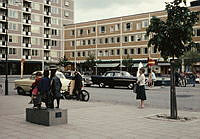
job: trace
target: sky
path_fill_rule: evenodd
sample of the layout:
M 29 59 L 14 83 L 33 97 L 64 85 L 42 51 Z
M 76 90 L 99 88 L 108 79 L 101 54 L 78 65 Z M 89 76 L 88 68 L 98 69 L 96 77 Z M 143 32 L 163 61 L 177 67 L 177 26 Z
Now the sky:
M 75 23 L 85 22 L 90 21 L 102 19 L 112 18 L 113 17 L 117 17 L 131 15 L 156 11 L 163 10 L 165 9 L 165 2 L 169 2 L 173 0 L 74 0 L 75 4 Z M 187 0 L 187 6 L 190 6 L 189 2 L 193 0 Z

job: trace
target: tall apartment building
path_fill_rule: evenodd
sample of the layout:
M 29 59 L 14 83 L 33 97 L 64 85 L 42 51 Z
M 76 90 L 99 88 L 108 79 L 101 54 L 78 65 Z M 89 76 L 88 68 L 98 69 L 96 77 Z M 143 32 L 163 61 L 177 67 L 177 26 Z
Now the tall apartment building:
M 64 51 L 64 41 L 63 26 L 65 25 L 74 23 L 74 0 L 1 0 L 0 3 L 0 70 L 0 74 L 4 74 L 5 66 L 6 48 L 8 48 L 8 52 L 9 74 L 19 74 L 21 67 L 20 61 L 25 58 L 24 69 L 24 73 L 29 74 L 36 70 L 43 68 L 50 63 L 56 63 L 59 57 L 64 57 L 63 49 Z M 5 37 L 8 36 L 8 39 Z
M 125 16 L 107 19 L 93 21 L 80 23 L 69 25 L 65 27 L 65 56 L 71 61 L 78 63 L 84 62 L 90 54 L 94 55 L 96 61 L 100 61 L 105 64 L 99 64 L 96 66 L 103 67 L 107 67 L 118 66 L 122 65 L 122 60 L 128 57 L 132 58 L 135 64 L 133 65 L 137 67 L 138 63 L 141 62 L 144 64 L 147 64 L 147 60 L 148 58 L 156 60 L 158 64 L 153 67 L 158 73 L 165 73 L 167 74 L 170 64 L 163 61 L 163 59 L 158 52 L 154 47 L 148 48 L 147 45 L 149 39 L 146 35 L 146 29 L 149 25 L 151 17 L 155 16 L 165 20 L 166 16 L 167 16 L 165 11 L 157 11 L 155 12 L 145 13 L 134 15 Z M 200 24 L 196 24 L 194 28 L 194 34 L 195 32 L 194 41 L 200 41 Z M 200 6 L 191 7 L 191 10 L 198 11 L 200 10 Z

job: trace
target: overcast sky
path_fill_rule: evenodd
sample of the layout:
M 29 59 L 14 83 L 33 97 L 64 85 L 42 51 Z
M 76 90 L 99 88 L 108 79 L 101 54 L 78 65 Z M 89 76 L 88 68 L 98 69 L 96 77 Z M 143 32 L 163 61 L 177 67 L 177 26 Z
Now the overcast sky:
M 109 18 L 122 16 L 131 15 L 149 12 L 163 10 L 165 9 L 165 2 L 173 1 L 171 0 L 74 0 L 75 4 L 75 23 L 91 21 L 96 20 Z M 188 1 L 187 6 L 191 6 L 189 4 L 189 2 L 193 0 L 186 0 Z

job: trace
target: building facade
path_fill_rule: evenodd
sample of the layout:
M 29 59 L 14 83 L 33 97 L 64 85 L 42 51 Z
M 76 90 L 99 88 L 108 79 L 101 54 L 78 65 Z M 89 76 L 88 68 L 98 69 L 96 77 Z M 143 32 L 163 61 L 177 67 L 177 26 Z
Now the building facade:
M 122 60 L 128 58 L 132 58 L 134 63 L 135 67 L 137 67 L 138 63 L 141 62 L 146 65 L 148 58 L 153 59 L 157 61 L 157 65 L 152 68 L 158 73 L 163 73 L 167 75 L 170 64 L 163 61 L 163 59 L 158 52 L 154 47 L 148 48 L 147 44 L 149 39 L 146 35 L 146 28 L 149 26 L 151 17 L 155 16 L 164 20 L 167 16 L 165 11 L 159 11 L 155 12 L 145 13 L 135 15 L 125 16 L 107 19 L 93 21 L 74 24 L 66 26 L 64 34 L 65 38 L 65 56 L 71 61 L 76 62 L 75 67 L 77 63 L 84 62 L 90 55 L 94 55 L 96 61 L 100 61 L 105 64 L 99 64 L 96 66 L 103 67 L 109 67 L 109 62 L 111 66 L 118 66 L 122 65 Z M 200 41 L 200 24 L 196 24 L 194 27 L 194 32 L 195 36 L 193 38 L 195 42 Z M 200 10 L 200 6 L 191 7 L 191 10 L 198 11 Z
M 29 74 L 36 70 L 41 70 L 45 68 L 48 64 L 53 63 L 57 63 L 59 57 L 64 57 L 64 36 L 63 29 L 64 25 L 70 24 L 74 24 L 74 0 L 1 0 L 0 3 L 0 70 L 1 68 L 0 74 L 5 74 L 5 66 L 6 48 L 8 51 L 8 62 L 9 68 L 8 74 L 20 74 L 21 65 L 19 61 L 24 61 L 24 74 Z

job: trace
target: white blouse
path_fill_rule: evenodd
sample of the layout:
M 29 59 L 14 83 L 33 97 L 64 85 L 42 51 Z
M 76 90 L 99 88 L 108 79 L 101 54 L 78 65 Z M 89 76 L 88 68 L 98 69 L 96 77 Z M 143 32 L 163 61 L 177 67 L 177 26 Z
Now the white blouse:
M 144 74 L 142 74 L 137 77 L 137 82 L 139 85 L 140 86 L 146 85 L 145 84 L 145 78 Z

